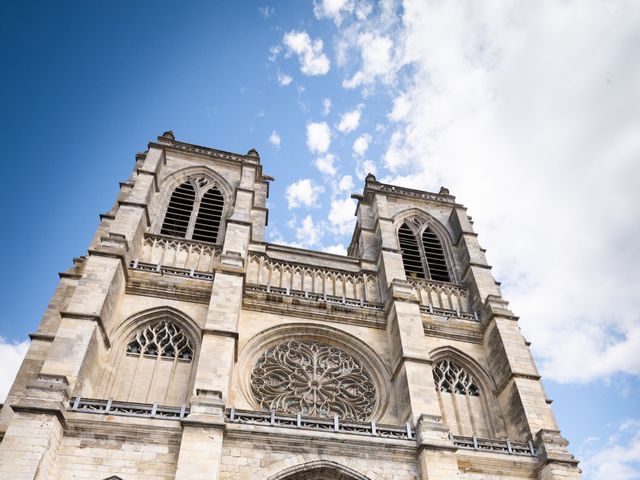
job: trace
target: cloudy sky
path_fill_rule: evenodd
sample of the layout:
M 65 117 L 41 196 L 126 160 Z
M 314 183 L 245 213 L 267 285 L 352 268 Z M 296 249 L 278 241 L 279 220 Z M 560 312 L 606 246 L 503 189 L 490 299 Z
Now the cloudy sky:
M 373 171 L 381 181 L 436 191 L 444 184 L 470 210 L 482 245 L 534 351 L 563 432 L 582 461 L 586 478 L 640 479 L 640 314 L 637 306 L 640 295 L 640 157 L 640 4 L 636 1 L 428 1 L 318 0 L 314 2 L 264 2 L 214 7 L 210 2 L 188 2 L 178 10 L 174 4 L 129 2 L 88 5 L 79 1 L 47 3 L 21 2 L 0 7 L 0 46 L 5 73 L 0 94 L 4 169 L 2 259 L 5 270 L 2 281 L 0 397 L 4 396 L 27 345 L 26 335 L 35 329 L 57 282 L 55 273 L 69 267 L 72 257 L 84 254 L 99 213 L 110 209 L 120 181 L 128 177 L 136 152 L 168 128 L 181 140 L 242 153 L 256 146 L 267 173 L 277 178 L 271 189 L 269 241 L 344 254 L 353 228 L 355 205 L 349 194 L 361 191 L 365 174 Z

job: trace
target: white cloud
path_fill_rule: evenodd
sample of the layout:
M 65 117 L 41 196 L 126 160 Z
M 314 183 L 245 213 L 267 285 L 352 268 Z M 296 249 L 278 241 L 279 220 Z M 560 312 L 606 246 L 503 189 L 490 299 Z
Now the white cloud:
M 261 6 L 258 8 L 260 15 L 264 17 L 264 18 L 268 18 L 275 14 L 275 8 L 270 6 L 266 5 L 268 6 Z
M 293 78 L 289 75 L 278 72 L 277 75 L 277 79 L 278 83 L 282 86 L 287 86 L 291 84 L 293 80 Z
M 317 244 L 321 236 L 321 230 L 314 222 L 311 215 L 307 215 L 295 229 L 295 234 L 299 245 L 303 248 L 309 248 Z
M 640 420 L 634 419 L 622 422 L 618 427 L 616 432 L 612 435 L 601 446 L 598 437 L 589 438 L 585 449 L 580 452 L 581 464 L 584 480 L 609 479 L 615 480 L 620 479 L 631 480 L 640 478 Z
M 325 252 L 340 255 L 347 255 L 347 249 L 341 244 L 337 244 L 328 246 L 322 248 L 322 251 Z
M 317 19 L 328 18 L 332 19 L 338 26 L 340 25 L 344 14 L 347 14 L 353 11 L 353 1 L 347 0 L 314 0 L 314 13 Z
M 329 127 L 326 122 L 322 122 L 318 123 L 311 123 L 307 124 L 307 129 L 306 133 L 307 137 L 307 145 L 312 153 L 321 154 L 328 151 L 331 141 L 331 132 Z
M 334 232 L 339 235 L 348 235 L 352 233 L 356 222 L 355 214 L 356 204 L 354 200 L 348 197 L 343 199 L 336 199 L 332 200 L 328 218 Z
M 399 121 L 404 120 L 410 111 L 411 107 L 410 100 L 405 95 L 401 95 L 395 98 L 392 111 L 390 112 L 389 117 L 392 121 Z
M 376 164 L 372 160 L 368 159 L 366 160 L 358 161 L 356 168 L 356 175 L 360 180 L 364 180 L 366 176 L 371 173 L 377 177 L 378 171 Z
M 359 105 L 356 109 L 345 113 L 340 115 L 341 119 L 337 127 L 338 130 L 343 133 L 348 133 L 358 128 L 360 122 L 362 105 Z
M 385 166 L 389 171 L 394 172 L 398 171 L 398 169 L 405 166 L 411 162 L 412 158 L 409 152 L 405 151 L 404 144 L 405 137 L 404 132 L 399 130 L 394 132 L 391 136 L 389 142 L 388 147 L 384 155 Z
M 281 47 L 276 45 L 269 48 L 269 53 L 268 60 L 274 62 L 277 58 L 278 56 L 281 52 Z
M 429 3 L 405 0 L 400 17 L 376 15 L 366 21 L 344 27 L 338 41 L 361 52 L 359 72 L 345 82 L 346 86 L 366 85 L 374 81 L 396 98 L 388 118 L 395 123 L 383 162 L 391 181 L 422 189 L 436 190 L 443 184 L 470 208 L 482 243 L 515 313 L 519 315 L 524 334 L 531 340 L 544 376 L 563 382 L 584 382 L 622 372 L 640 375 L 640 316 L 637 309 L 637 293 L 640 289 L 640 251 L 637 247 L 640 229 L 632 206 L 639 205 L 640 145 L 637 120 L 640 115 L 640 63 L 629 61 L 638 49 L 637 25 L 640 21 L 640 4 L 633 1 L 585 4 L 581 2 L 495 2 L 480 7 L 473 3 Z M 357 166 L 358 177 L 368 168 L 362 162 Z
M 310 208 L 319 206 L 318 202 L 320 194 L 324 191 L 324 187 L 315 184 L 309 179 L 301 179 L 287 186 L 285 195 L 288 203 L 288 208 L 291 209 L 302 206 Z
M 339 182 L 338 187 L 340 191 L 352 191 L 355 187 L 353 180 L 351 175 L 344 175 Z
M 323 116 L 327 116 L 331 111 L 332 106 L 332 102 L 330 98 L 325 98 L 323 101 L 323 113 L 322 111 Z
M 307 32 L 292 30 L 284 35 L 283 42 L 287 48 L 287 55 L 294 53 L 297 55 L 301 66 L 301 72 L 309 76 L 325 75 L 330 70 L 330 62 L 327 56 L 323 52 L 323 42 L 319 39 L 312 41 Z
M 361 157 L 365 155 L 369 147 L 372 138 L 370 134 L 363 134 L 356 139 L 353 145 L 353 150 L 356 155 Z
M 359 35 L 357 42 L 357 46 L 360 50 L 362 65 L 360 70 L 350 79 L 343 80 L 343 87 L 351 89 L 363 85 L 369 84 L 373 82 L 377 79 L 381 79 L 385 82 L 389 82 L 395 70 L 395 66 L 392 57 L 393 40 L 386 36 L 376 36 L 368 32 Z
M 281 144 L 281 140 L 280 136 L 277 131 L 274 130 L 271 134 L 269 138 L 270 143 L 277 149 L 279 149 Z
M 316 159 L 314 163 L 320 172 L 330 175 L 335 175 L 337 171 L 333 163 L 335 159 L 334 155 L 328 153 L 323 156 Z
M 0 358 L 2 358 L 2 362 L 0 362 L 0 404 L 4 401 L 9 390 L 14 381 L 29 346 L 29 342 L 25 341 L 20 343 L 12 343 L 0 336 Z

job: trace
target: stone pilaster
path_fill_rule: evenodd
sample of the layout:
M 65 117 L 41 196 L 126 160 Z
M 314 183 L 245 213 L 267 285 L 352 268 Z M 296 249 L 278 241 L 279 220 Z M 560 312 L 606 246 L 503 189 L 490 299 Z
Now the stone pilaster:
M 578 466 L 578 461 L 567 451 L 568 441 L 561 436 L 560 431 L 556 430 L 541 430 L 536 434 L 535 445 L 541 466 L 538 472 L 538 480 L 573 480 L 581 478 L 581 472 Z
M 425 415 L 421 415 L 418 419 L 416 426 L 417 458 L 418 468 L 420 480 L 448 480 L 459 478 L 459 473 L 457 461 L 455 453 L 457 449 L 453 444 L 449 437 L 449 431 L 447 427 L 442 424 L 440 416 Z
M 25 395 L 17 402 L 11 405 L 14 414 L 0 446 L 0 478 L 8 478 L 20 480 L 47 480 L 53 472 L 55 457 L 66 424 L 65 413 L 65 405 L 68 401 L 68 385 L 64 376 L 52 376 L 40 374 L 37 379 L 29 383 Z
M 254 204 L 254 183 L 258 166 L 252 162 L 243 164 L 240 185 L 236 188 L 232 217 L 227 221 L 220 263 L 216 267 L 209 307 L 202 339 L 200 361 L 196 367 L 195 394 L 191 403 L 191 412 L 185 422 L 184 426 L 176 479 L 200 479 L 215 480 L 219 473 L 224 435 L 224 411 L 231 383 L 233 369 L 237 354 L 238 325 L 242 302 L 245 272 L 245 262 L 252 231 L 252 215 Z
M 183 432 L 181 442 L 176 474 L 176 480 L 214 480 L 218 478 L 221 464 L 224 429 L 224 405 L 222 393 L 218 391 L 204 390 L 199 389 L 191 401 L 191 412 L 187 419 L 183 420 Z

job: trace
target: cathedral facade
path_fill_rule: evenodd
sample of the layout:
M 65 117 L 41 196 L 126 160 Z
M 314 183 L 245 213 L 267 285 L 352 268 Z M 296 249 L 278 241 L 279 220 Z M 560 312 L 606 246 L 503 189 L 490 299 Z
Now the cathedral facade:
M 362 194 L 355 195 L 357 222 L 347 257 L 265 242 L 269 177 L 263 173 L 258 153 L 236 154 L 180 142 L 168 131 L 137 156 L 131 179 L 122 183 L 115 206 L 102 216 L 86 255 L 75 259 L 71 268 L 60 274 L 60 283 L 46 311 L 0 414 L 0 478 L 19 480 L 115 479 L 130 480 L 321 480 L 578 479 L 581 471 L 559 430 L 527 343 L 493 276 L 466 210 L 445 188 L 433 194 L 381 183 L 369 174 Z

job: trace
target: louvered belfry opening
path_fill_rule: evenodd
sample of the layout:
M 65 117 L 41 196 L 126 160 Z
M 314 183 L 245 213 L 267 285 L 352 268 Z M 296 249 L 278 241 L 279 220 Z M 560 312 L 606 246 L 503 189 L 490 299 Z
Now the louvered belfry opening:
M 422 235 L 422 239 L 427 265 L 431 280 L 434 280 L 446 282 L 450 282 L 450 277 L 443 249 L 440 241 L 436 234 L 429 228 L 426 228 Z
M 402 252 L 402 256 L 405 272 L 408 277 L 421 278 L 425 278 L 425 274 L 420 252 L 420 251 L 416 237 L 410 228 L 404 223 L 400 228 L 398 233 L 400 248 Z
M 162 227 L 161 234 L 166 235 L 180 237 L 186 237 L 195 200 L 195 191 L 193 186 L 188 180 L 177 187 L 172 194 Z
M 224 206 L 224 198 L 219 188 L 205 177 L 196 177 L 185 181 L 174 190 L 171 196 L 160 233 L 165 235 L 213 243 L 217 241 L 218 236 L 221 225 Z
M 192 239 L 202 241 L 215 242 L 219 230 L 224 203 L 223 197 L 218 188 L 214 186 L 208 190 L 206 192 L 201 200 Z

